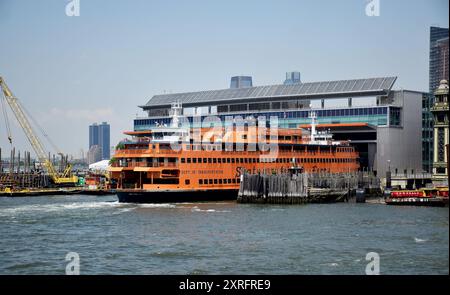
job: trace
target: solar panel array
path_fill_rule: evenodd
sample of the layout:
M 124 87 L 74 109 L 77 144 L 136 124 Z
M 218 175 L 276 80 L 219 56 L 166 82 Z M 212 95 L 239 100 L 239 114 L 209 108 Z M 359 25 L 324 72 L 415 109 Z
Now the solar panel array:
M 331 81 L 304 83 L 292 85 L 278 85 L 260 86 L 247 88 L 215 90 L 169 94 L 155 95 L 147 102 L 146 107 L 171 105 L 170 103 L 178 101 L 184 104 L 192 104 L 239 100 L 245 99 L 260 98 L 292 96 L 303 96 L 324 95 L 361 92 L 376 92 L 389 91 L 392 87 L 397 77 L 379 77 L 381 78 L 358 79 L 351 80 Z

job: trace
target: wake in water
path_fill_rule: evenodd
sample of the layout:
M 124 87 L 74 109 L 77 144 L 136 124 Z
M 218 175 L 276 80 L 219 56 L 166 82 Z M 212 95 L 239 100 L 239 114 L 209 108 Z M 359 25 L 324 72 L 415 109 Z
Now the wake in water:
M 66 203 L 44 204 L 40 204 L 24 205 L 13 207 L 6 207 L 0 209 L 0 215 L 8 215 L 22 213 L 45 212 L 54 212 L 68 210 L 75 210 L 96 209 L 103 208 L 120 207 L 119 202 L 74 202 L 72 203 Z
M 201 209 L 196 206 L 195 206 L 190 210 L 193 212 L 210 212 L 208 213 L 213 212 L 231 212 L 227 210 L 223 210 L 209 209 Z
M 415 237 L 414 239 L 416 243 L 423 243 L 429 241 L 426 239 L 422 239 Z

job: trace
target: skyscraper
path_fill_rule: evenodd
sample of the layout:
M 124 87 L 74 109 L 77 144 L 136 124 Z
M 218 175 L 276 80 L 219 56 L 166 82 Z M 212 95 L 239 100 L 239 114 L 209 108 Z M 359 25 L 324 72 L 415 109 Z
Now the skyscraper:
M 110 126 L 107 122 L 103 122 L 100 124 L 95 123 L 89 126 L 89 150 L 94 146 L 98 146 L 100 150 L 100 153 L 95 153 L 95 158 L 94 156 L 93 161 L 98 161 L 108 159 L 110 159 Z
M 449 67 L 448 52 L 448 48 L 449 28 L 431 27 L 430 30 L 430 47 L 429 70 L 429 92 L 432 93 L 437 89 L 441 80 L 448 80 L 448 71 Z
M 230 88 L 246 88 L 253 87 L 252 82 L 252 77 L 250 76 L 235 76 L 231 78 Z
M 292 72 L 287 72 L 286 75 L 286 80 L 284 81 L 284 85 L 290 85 L 297 84 L 301 83 L 301 77 L 300 72 L 296 71 Z
M 430 42 L 429 65 L 429 91 L 430 95 L 424 96 L 422 107 L 423 107 L 422 114 L 422 138 L 423 160 L 423 169 L 428 172 L 431 172 L 433 160 L 433 116 L 430 109 L 433 107 L 434 99 L 433 93 L 438 88 L 440 81 L 445 79 L 448 80 L 448 42 L 449 32 L 448 28 L 430 27 Z

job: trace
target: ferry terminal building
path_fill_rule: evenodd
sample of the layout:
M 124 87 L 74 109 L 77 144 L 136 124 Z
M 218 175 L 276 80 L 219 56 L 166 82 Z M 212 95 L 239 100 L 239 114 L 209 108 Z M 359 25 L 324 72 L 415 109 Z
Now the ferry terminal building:
M 317 117 L 318 129 L 329 129 L 337 140 L 350 140 L 350 144 L 354 146 L 360 155 L 361 168 L 373 170 L 383 178 L 389 169 L 396 174 L 412 174 L 425 172 L 422 161 L 422 145 L 426 145 L 428 138 L 422 138 L 422 102 L 427 100 L 430 94 L 411 90 L 392 90 L 397 77 L 380 77 L 376 78 L 345 80 L 273 85 L 250 87 L 155 95 L 144 105 L 140 106 L 149 115 L 144 118 L 135 118 L 134 123 L 134 131 L 145 130 L 163 124 L 170 125 L 170 109 L 173 102 L 182 102 L 183 114 L 192 125 L 194 115 L 202 119 L 208 116 L 217 116 L 225 123 L 225 117 L 238 116 L 250 121 L 258 116 L 278 116 L 279 128 L 308 128 L 311 120 L 308 116 L 309 112 L 316 111 Z

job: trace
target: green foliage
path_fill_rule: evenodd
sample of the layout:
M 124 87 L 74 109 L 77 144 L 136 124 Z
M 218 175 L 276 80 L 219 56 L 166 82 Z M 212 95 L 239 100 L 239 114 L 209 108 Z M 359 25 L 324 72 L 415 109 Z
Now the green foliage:
M 117 162 L 117 159 L 113 157 L 113 159 L 112 157 L 109 161 L 109 165 L 111 165 Z

